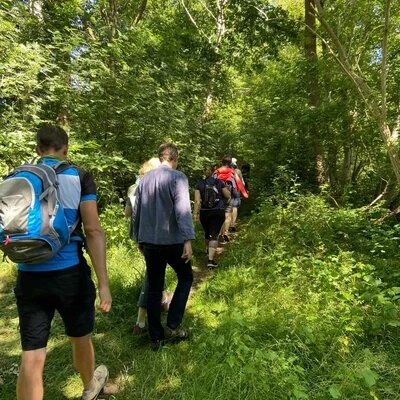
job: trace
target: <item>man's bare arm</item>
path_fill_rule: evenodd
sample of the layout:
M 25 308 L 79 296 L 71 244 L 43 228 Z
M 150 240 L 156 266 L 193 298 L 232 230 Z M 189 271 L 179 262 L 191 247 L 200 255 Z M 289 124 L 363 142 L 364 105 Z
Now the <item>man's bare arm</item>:
M 99 309 L 103 312 L 107 312 L 111 310 L 112 299 L 110 291 L 106 266 L 106 243 L 105 236 L 100 224 L 96 201 L 89 200 L 81 203 L 80 206 L 80 211 L 85 233 L 88 252 L 94 268 L 98 283 L 100 302 Z

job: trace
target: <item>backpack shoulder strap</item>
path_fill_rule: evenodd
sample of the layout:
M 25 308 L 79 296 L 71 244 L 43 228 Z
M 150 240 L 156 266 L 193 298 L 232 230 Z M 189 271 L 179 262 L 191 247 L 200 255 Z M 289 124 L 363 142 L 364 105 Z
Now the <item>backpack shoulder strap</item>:
M 66 170 L 72 167 L 73 167 L 73 165 L 65 161 L 62 161 L 52 166 L 53 169 L 55 170 L 56 174 L 60 174 Z
M 8 176 L 12 176 L 18 173 L 23 172 L 27 172 L 31 173 L 39 178 L 43 183 L 43 192 L 47 191 L 51 187 L 57 187 L 57 180 L 56 175 L 54 169 L 46 165 L 42 164 L 36 165 L 28 164 L 24 164 L 14 169 L 15 170 Z

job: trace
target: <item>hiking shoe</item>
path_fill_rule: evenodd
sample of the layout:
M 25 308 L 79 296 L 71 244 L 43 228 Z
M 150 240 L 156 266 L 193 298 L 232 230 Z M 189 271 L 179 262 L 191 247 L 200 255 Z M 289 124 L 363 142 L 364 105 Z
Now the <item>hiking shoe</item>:
M 217 267 L 217 263 L 215 261 L 211 260 L 209 260 L 207 264 L 207 267 L 211 269 L 215 268 Z
M 147 332 L 147 328 L 145 327 L 143 327 L 143 328 L 138 325 L 140 324 L 135 324 L 134 328 L 133 329 L 133 333 L 136 335 L 141 335 Z
M 96 400 L 106 384 L 108 380 L 109 374 L 107 367 L 104 365 L 99 365 L 94 372 L 93 383 L 94 381 L 93 388 L 84 390 L 82 396 L 81 400 Z
M 180 328 L 172 329 L 167 326 L 166 325 L 165 332 L 166 338 L 171 341 L 176 342 L 177 342 L 189 339 L 189 331 L 186 329 Z
M 223 244 L 229 242 L 229 239 L 227 235 L 220 235 L 218 239 L 221 244 Z
M 229 228 L 229 232 L 236 232 L 237 231 L 236 227 L 232 226 Z
M 161 350 L 165 343 L 165 341 L 163 340 L 158 340 L 154 342 L 152 342 L 150 343 L 150 347 L 152 351 L 157 352 Z

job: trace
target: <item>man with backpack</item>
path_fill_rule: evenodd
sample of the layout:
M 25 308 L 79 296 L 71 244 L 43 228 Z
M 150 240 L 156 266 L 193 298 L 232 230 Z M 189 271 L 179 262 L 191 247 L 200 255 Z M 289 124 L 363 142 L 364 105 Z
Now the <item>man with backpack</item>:
M 225 186 L 225 182 L 213 177 L 213 170 L 212 166 L 209 166 L 204 169 L 205 174 L 205 178 L 197 183 L 195 191 L 194 216 L 196 220 L 200 221 L 205 233 L 205 238 L 207 249 L 208 259 L 207 268 L 216 268 L 217 264 L 215 263 L 214 258 L 218 243 L 218 236 L 225 219 L 225 204 L 224 200 L 229 201 L 231 197 L 230 191 Z
M 83 222 L 87 248 L 97 277 L 100 302 L 98 309 L 103 312 L 109 312 L 112 303 L 107 274 L 105 237 L 99 222 L 96 199 L 96 186 L 89 173 L 66 162 L 68 150 L 68 136 L 63 129 L 55 126 L 45 126 L 37 132 L 37 152 L 40 157 L 37 165 L 25 164 L 18 168 L 0 184 L 0 237 L 2 250 L 14 261 L 18 261 L 18 273 L 16 286 L 14 290 L 17 302 L 22 348 L 22 359 L 17 384 L 17 400 L 43 400 L 43 371 L 51 323 L 56 309 L 62 317 L 66 333 L 71 339 L 74 365 L 80 374 L 83 385 L 82 400 L 95 400 L 107 382 L 108 370 L 103 364 L 95 369 L 94 351 L 90 335 L 94 326 L 96 292 L 89 267 L 83 255 L 83 235 L 80 230 Z
M 222 166 L 216 169 L 213 176 L 218 179 L 222 180 L 231 193 L 231 200 L 227 204 L 225 210 L 225 221 L 221 231 L 222 238 L 226 242 L 230 241 L 229 240 L 228 234 L 232 219 L 233 206 L 235 205 L 234 199 L 239 193 L 239 199 L 241 194 L 244 198 L 248 198 L 248 194 L 240 178 L 232 166 L 232 158 L 228 156 L 225 156 L 222 161 Z

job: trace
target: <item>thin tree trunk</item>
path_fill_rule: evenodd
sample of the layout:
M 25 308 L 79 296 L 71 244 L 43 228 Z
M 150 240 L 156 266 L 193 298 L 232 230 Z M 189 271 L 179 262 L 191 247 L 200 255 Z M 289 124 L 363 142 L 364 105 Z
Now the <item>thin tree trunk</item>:
M 29 11 L 30 13 L 41 21 L 43 21 L 43 17 L 42 8 L 43 5 L 41 0 L 30 0 L 29 3 Z
M 136 17 L 135 17 L 133 22 L 133 26 L 137 26 L 139 22 L 142 18 L 146 9 L 148 0 L 142 0 L 139 6 L 138 11 Z
M 315 7 L 315 0 L 305 0 L 305 43 L 304 41 L 305 56 L 309 66 L 308 78 L 309 98 L 308 102 L 311 110 L 315 113 L 320 107 L 320 91 L 318 75 L 318 62 L 316 30 L 316 19 L 314 11 Z M 313 117 L 310 126 L 310 130 L 314 151 L 316 174 L 316 180 L 318 185 L 324 184 L 325 178 L 324 155 L 323 145 L 318 125 Z
M 118 18 L 118 13 L 117 0 L 110 0 L 110 10 L 111 14 L 110 19 L 110 32 L 111 36 L 110 38 L 111 40 L 116 37 Z
M 220 50 L 221 44 L 226 31 L 225 18 L 225 9 L 229 1 L 230 0 L 217 0 L 217 9 L 218 9 L 216 25 L 217 28 L 216 37 L 214 44 L 214 50 L 218 57 Z M 211 68 L 210 72 L 210 76 L 208 88 L 208 93 L 206 99 L 202 118 L 204 122 L 208 121 L 209 117 L 210 117 L 214 96 L 215 81 L 217 73 L 220 67 L 220 61 L 218 60 Z

